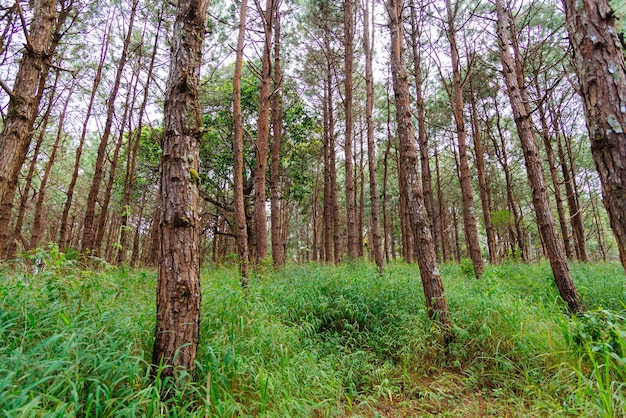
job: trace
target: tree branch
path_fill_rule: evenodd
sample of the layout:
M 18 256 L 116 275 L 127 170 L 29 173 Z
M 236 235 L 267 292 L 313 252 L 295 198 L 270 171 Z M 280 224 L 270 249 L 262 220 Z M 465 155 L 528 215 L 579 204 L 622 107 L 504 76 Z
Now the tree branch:
M 0 87 L 11 97 L 13 97 L 13 93 L 10 87 L 0 78 Z

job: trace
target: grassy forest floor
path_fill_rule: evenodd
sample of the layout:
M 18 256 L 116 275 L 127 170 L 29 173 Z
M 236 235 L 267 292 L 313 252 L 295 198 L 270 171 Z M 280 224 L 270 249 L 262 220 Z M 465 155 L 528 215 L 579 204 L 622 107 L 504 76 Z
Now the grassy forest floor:
M 168 397 L 162 397 L 160 387 L 151 383 L 149 362 L 154 329 L 156 272 L 147 270 L 126 270 L 105 266 L 87 271 L 54 249 L 31 257 L 43 260 L 37 269 L 28 259 L 0 265 L 0 415 L 8 417 L 63 416 L 113 417 L 136 416 L 220 417 L 247 416 L 287 417 L 540 416 L 626 416 L 626 278 L 620 264 L 571 264 L 572 273 L 589 312 L 580 318 L 570 318 L 558 296 L 548 263 L 526 265 L 512 262 L 488 267 L 483 279 L 475 280 L 462 264 L 440 266 L 457 338 L 445 349 L 437 329 L 427 319 L 417 267 L 393 262 L 379 278 L 374 266 L 363 262 L 333 267 L 315 265 L 289 266 L 282 272 L 258 271 L 248 291 L 241 290 L 235 268 L 205 268 L 202 277 L 203 294 L 200 347 L 196 373 L 186 384 L 172 389 Z

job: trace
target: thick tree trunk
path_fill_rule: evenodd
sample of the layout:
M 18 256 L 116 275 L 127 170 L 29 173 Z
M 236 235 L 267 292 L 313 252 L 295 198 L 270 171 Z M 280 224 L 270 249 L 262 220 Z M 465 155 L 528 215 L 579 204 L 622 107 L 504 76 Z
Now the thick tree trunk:
M 283 266 L 285 262 L 283 250 L 282 234 L 280 222 L 280 201 L 279 190 L 280 168 L 280 154 L 282 130 L 282 77 L 280 61 L 280 14 L 279 7 L 275 7 L 275 16 L 274 45 L 274 74 L 273 79 L 274 91 L 272 99 L 272 132 L 270 177 L 271 225 L 272 258 L 274 267 L 279 268 Z
M 498 39 L 504 76 L 518 133 L 521 143 L 524 155 L 526 167 L 532 191 L 535 211 L 539 228 L 550 262 L 561 297 L 567 304 L 571 312 L 578 313 L 585 309 L 579 296 L 569 271 L 562 241 L 559 239 L 551 209 L 543 175 L 542 167 L 534 137 L 534 129 L 527 92 L 524 80 L 523 69 L 511 52 L 511 47 L 518 54 L 515 42 L 510 42 L 509 37 L 515 38 L 516 33 L 512 26 L 511 19 L 503 4 L 503 0 L 496 0 L 496 7 L 498 18 Z
M 98 255 L 98 249 L 95 245 L 96 235 L 96 206 L 100 189 L 100 185 L 104 177 L 105 172 L 104 167 L 108 142 L 111 131 L 114 118 L 116 98 L 121 84 L 123 73 L 128 57 L 128 51 L 133 31 L 135 17 L 138 4 L 138 0 L 134 0 L 130 11 L 129 22 L 116 72 L 115 79 L 107 100 L 106 120 L 104 126 L 98 149 L 94 170 L 94 174 L 87 199 L 81 244 L 81 251 L 84 253 L 90 253 Z
M 265 37 L 261 67 L 261 82 L 258 106 L 259 110 L 258 114 L 256 144 L 256 167 L 254 173 L 254 242 L 252 258 L 257 262 L 267 257 L 267 248 L 266 191 L 266 177 L 269 141 L 269 125 L 271 82 L 271 51 L 274 10 L 278 1 L 272 0 L 266 0 L 266 11 L 259 10 L 263 22 Z
M 32 136 L 33 126 L 41 99 L 47 76 L 49 72 L 51 55 L 55 50 L 50 50 L 55 22 L 56 6 L 57 0 L 37 0 L 33 3 L 33 16 L 13 87 L 10 92 L 8 107 L 0 136 L 0 202 L 5 202 L 7 193 L 12 187 L 14 195 L 20 169 L 25 159 Z M 0 244 L 0 252 L 4 246 Z
M 623 53 L 615 26 L 615 14 L 607 0 L 563 0 L 565 8 L 566 22 L 575 58 L 576 69 L 580 82 L 591 145 L 591 150 L 602 184 L 604 202 L 619 249 L 621 263 L 626 271 L 626 134 L 624 130 L 626 125 L 626 66 Z
M 453 12 L 450 0 L 446 0 L 447 18 L 447 35 L 450 45 L 453 76 L 453 92 L 450 98 L 456 126 L 459 156 L 459 171 L 462 201 L 464 231 L 468 252 L 473 264 L 475 277 L 480 278 L 484 272 L 484 264 L 479 243 L 473 195 L 467 150 L 467 142 L 465 124 L 463 112 L 464 111 L 463 88 L 461 78 L 461 71 L 456 40 L 456 29 L 454 23 L 458 2 Z
M 240 271 L 242 278 L 241 282 L 243 287 L 248 287 L 249 262 L 248 232 L 244 194 L 244 189 L 243 172 L 244 168 L 243 147 L 243 119 L 241 107 L 241 83 L 243 63 L 243 50 L 245 35 L 245 28 L 247 8 L 247 0 L 242 0 L 240 8 L 239 29 L 236 54 L 235 69 L 233 79 L 233 119 L 234 123 L 233 132 L 234 166 L 233 182 L 234 194 L 234 203 L 237 251 L 239 255 Z
M 407 186 L 408 208 L 412 227 L 416 240 L 417 259 L 419 266 L 426 302 L 429 317 L 439 323 L 444 330 L 444 341 L 448 341 L 451 331 L 449 312 L 441 278 L 439 274 L 433 240 L 430 231 L 430 221 L 425 210 L 423 197 L 417 170 L 418 159 L 417 151 L 413 142 L 413 129 L 409 101 L 409 91 L 406 68 L 404 61 L 403 47 L 404 43 L 402 21 L 402 12 L 405 2 L 398 0 L 388 0 L 386 4 L 390 20 L 389 26 L 391 34 L 391 68 L 396 106 L 397 130 L 400 142 L 401 163 L 404 167 L 404 174 Z
M 170 60 L 170 71 L 165 96 L 163 150 L 161 162 L 161 183 L 160 252 L 157 294 L 157 313 L 155 339 L 152 361 L 154 374 L 162 364 L 161 377 L 171 376 L 180 377 L 179 368 L 192 373 L 198 348 L 201 293 L 200 288 L 199 242 L 200 218 L 198 212 L 198 187 L 197 176 L 199 152 L 199 141 L 202 135 L 199 102 L 199 76 L 202 59 L 202 44 L 204 39 L 209 0 L 191 0 L 179 3 L 174 24 Z
M 371 213 L 371 230 L 370 237 L 372 254 L 379 271 L 382 272 L 383 268 L 383 261 L 382 240 L 380 222 L 380 209 L 377 183 L 376 176 L 376 151 L 374 131 L 373 112 L 374 90 L 373 67 L 373 58 L 374 32 L 370 30 L 370 0 L 364 0 L 364 32 L 363 45 L 366 59 L 365 66 L 366 92 L 366 119 L 368 158 L 369 182 Z

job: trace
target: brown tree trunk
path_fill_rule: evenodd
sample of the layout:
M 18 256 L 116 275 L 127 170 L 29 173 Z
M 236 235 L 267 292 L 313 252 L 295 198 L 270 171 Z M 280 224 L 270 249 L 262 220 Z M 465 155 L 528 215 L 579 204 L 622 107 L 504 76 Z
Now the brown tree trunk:
M 234 196 L 234 204 L 237 250 L 239 255 L 240 271 L 242 278 L 241 283 L 243 287 L 247 287 L 249 282 L 249 267 L 248 230 L 247 226 L 244 193 L 243 171 L 244 167 L 243 148 L 243 119 L 241 107 L 241 84 L 243 61 L 243 50 L 245 35 L 245 28 L 247 8 L 247 0 L 242 0 L 240 10 L 239 30 L 236 54 L 235 69 L 233 80 L 233 117 L 234 125 L 233 130 L 234 168 L 233 180 Z
M 357 257 L 364 257 L 364 178 L 364 163 L 363 130 L 362 116 L 359 116 L 359 144 L 358 167 L 358 193 L 357 216 Z M 356 154 L 355 155 L 355 166 L 357 165 Z M 355 187 L 355 199 L 357 192 L 357 187 Z M 355 171 L 355 181 L 357 174 Z
M 387 146 L 384 154 L 383 163 L 383 189 L 382 193 L 383 197 L 382 205 L 383 219 L 384 250 L 385 260 L 388 264 L 390 261 L 390 251 L 391 229 L 387 214 L 388 200 L 387 185 L 388 179 L 389 157 L 391 145 L 391 137 L 388 132 L 387 142 Z M 387 127 L 388 131 L 390 131 L 389 122 L 388 120 Z
M 397 130 L 400 142 L 401 163 L 404 167 L 404 174 L 406 181 L 409 213 L 413 230 L 416 240 L 417 257 L 429 317 L 439 323 L 444 330 L 444 342 L 449 340 L 451 329 L 449 312 L 441 278 L 437 266 L 435 250 L 430 231 L 430 222 L 424 207 L 423 197 L 419 178 L 416 167 L 418 162 L 417 151 L 413 143 L 413 129 L 409 101 L 409 89 L 403 51 L 404 39 L 403 41 L 402 12 L 405 2 L 397 0 L 388 0 L 386 4 L 390 19 L 389 24 L 391 35 L 391 68 L 397 116 Z
M 255 262 L 266 258 L 267 252 L 266 199 L 266 179 L 269 139 L 269 124 L 271 81 L 271 52 L 274 10 L 278 1 L 272 0 L 266 0 L 266 8 L 264 12 L 259 8 L 259 13 L 262 17 L 265 36 L 261 68 L 261 82 L 258 106 L 259 110 L 258 115 L 256 145 L 256 166 L 254 172 L 254 235 L 255 239 L 253 248 L 252 257 Z
M 98 256 L 98 249 L 95 245 L 96 235 L 96 205 L 100 188 L 100 184 L 104 176 L 104 167 L 108 142 L 109 137 L 111 133 L 114 116 L 116 99 L 120 87 L 124 69 L 128 56 L 128 51 L 133 31 L 135 17 L 138 4 L 138 0 L 134 0 L 130 11 L 129 22 L 116 72 L 115 79 L 107 100 L 106 120 L 104 126 L 98 149 L 94 170 L 94 174 L 87 199 L 81 244 L 81 251 L 84 253 L 92 253 Z
M 330 155 L 331 151 L 330 148 L 331 144 L 330 135 L 330 112 L 333 112 L 330 108 L 330 94 L 332 94 L 330 86 L 330 80 L 331 74 L 328 72 L 327 77 L 324 81 L 324 102 L 323 107 L 324 111 L 323 120 L 324 127 L 323 138 L 324 168 L 323 212 L 324 228 L 324 261 L 329 264 L 333 262 L 333 225 L 332 194 L 331 190 L 332 184 L 331 178 Z
M 434 155 L 435 159 L 436 177 L 437 192 L 438 208 L 439 212 L 438 219 L 439 221 L 437 225 L 439 229 L 439 235 L 441 240 L 442 258 L 444 262 L 451 260 L 451 256 L 449 252 L 449 248 L 446 230 L 447 223 L 446 210 L 444 204 L 439 161 L 438 151 L 436 147 Z
M 497 262 L 497 255 L 495 235 L 491 217 L 491 192 L 487 178 L 483 148 L 480 130 L 479 120 L 474 88 L 473 81 L 473 77 L 469 76 L 469 83 L 472 123 L 472 136 L 475 154 L 475 163 L 478 176 L 479 188 L 483 217 L 487 239 L 487 243 L 489 255 L 489 262 L 493 264 Z
M 459 171 L 461 190 L 464 228 L 465 236 L 468 252 L 473 264 L 475 277 L 480 278 L 484 272 L 484 264 L 479 243 L 473 196 L 467 151 L 467 142 L 464 117 L 463 113 L 464 105 L 460 63 L 456 40 L 456 30 L 454 22 L 458 6 L 458 1 L 453 11 L 450 0 L 446 0 L 447 18 L 447 36 L 450 44 L 453 79 L 453 91 L 450 98 L 456 126 L 459 156 Z
M 54 51 L 50 49 L 52 41 L 56 10 L 56 0 L 37 0 L 32 3 L 33 7 L 33 16 L 29 29 L 29 34 L 24 27 L 26 41 L 12 90 L 8 90 L 3 81 L 3 87 L 9 95 L 8 109 L 3 121 L 3 125 L 0 136 L 0 202 L 5 202 L 8 189 L 12 188 L 14 195 L 19 172 L 25 159 L 31 140 L 34 123 L 50 66 L 50 59 Z M 0 252 L 4 246 L 0 242 Z
M 163 151 L 161 162 L 161 183 L 160 252 L 157 294 L 157 313 L 155 339 L 152 360 L 155 374 L 162 364 L 161 378 L 172 376 L 177 378 L 185 375 L 179 369 L 192 373 L 198 348 L 201 293 L 200 289 L 199 240 L 200 218 L 198 214 L 198 184 L 191 171 L 198 170 L 199 140 L 202 136 L 199 100 L 199 76 L 202 59 L 202 45 L 206 29 L 208 0 L 192 0 L 178 4 L 173 31 L 169 76 L 165 93 Z
M 626 66 L 623 52 L 615 26 L 615 14 L 607 0 L 563 0 L 565 8 L 566 22 L 574 52 L 576 70 L 580 81 L 588 129 L 590 136 L 592 153 L 602 184 L 604 202 L 619 249 L 621 263 L 626 271 L 626 135 L 624 131 L 626 124 Z
M 35 249 L 39 244 L 40 236 L 42 228 L 42 221 L 43 205 L 45 197 L 45 191 L 52 167 L 55 162 L 57 153 L 61 142 L 64 136 L 64 125 L 67 109 L 75 86 L 72 84 L 68 91 L 66 100 L 64 104 L 63 108 L 59 117 L 56 137 L 49 157 L 45 167 L 43 175 L 41 179 L 33 218 L 32 230 L 29 245 L 29 249 Z
M 568 306 L 571 312 L 578 313 L 585 310 L 570 274 L 562 242 L 558 237 L 550 205 L 534 135 L 534 130 L 528 96 L 524 80 L 523 69 L 519 60 L 515 58 L 511 52 L 511 48 L 518 54 L 515 42 L 511 42 L 509 36 L 513 39 L 517 36 L 509 14 L 505 9 L 502 0 L 496 0 L 496 7 L 498 19 L 498 39 L 504 76 L 518 133 L 522 146 L 527 171 L 532 191 L 536 216 L 542 238 L 545 245 L 559 291 L 561 296 Z
M 280 154 L 282 130 L 282 76 L 280 62 L 280 14 L 279 7 L 275 7 L 274 53 L 274 74 L 273 79 L 274 91 L 272 99 L 272 131 L 270 179 L 271 221 L 272 258 L 274 267 L 279 268 L 283 266 L 285 262 L 285 257 L 283 251 L 282 233 L 280 222 L 280 203 L 279 190 L 280 168 Z
M 101 48 L 99 61 L 98 65 L 91 88 L 91 93 L 88 106 L 87 106 L 85 118 L 83 122 L 82 129 L 75 155 L 75 159 L 72 176 L 66 194 L 66 198 L 60 224 L 60 228 L 58 245 L 62 250 L 69 246 L 68 221 L 70 211 L 73 201 L 74 191 L 78 178 L 80 167 L 80 162 L 89 124 L 90 119 L 98 89 L 102 78 L 102 74 L 108 50 L 111 31 L 111 27 L 113 23 L 112 19 L 105 31 Z
M 372 255 L 380 273 L 383 269 L 383 261 L 382 240 L 380 222 L 380 214 L 378 190 L 376 176 L 376 149 L 374 132 L 373 111 L 374 93 L 373 60 L 374 31 L 370 31 L 370 0 L 364 0 L 364 29 L 363 46 L 365 53 L 366 106 L 365 114 L 366 118 L 369 182 L 371 213 L 371 229 L 370 238 Z M 388 253 L 387 248 L 384 252 Z M 386 175 L 384 180 L 386 184 Z

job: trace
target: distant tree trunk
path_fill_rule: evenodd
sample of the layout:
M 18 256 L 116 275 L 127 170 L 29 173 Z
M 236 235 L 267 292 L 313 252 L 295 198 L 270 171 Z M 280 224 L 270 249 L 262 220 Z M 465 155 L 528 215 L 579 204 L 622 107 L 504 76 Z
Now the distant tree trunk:
M 328 72 L 327 77 L 324 81 L 324 102 L 323 106 L 324 110 L 323 121 L 324 126 L 323 139 L 324 167 L 323 213 L 324 227 L 324 261 L 328 264 L 333 263 L 333 223 L 332 194 L 331 190 L 332 184 L 331 177 L 330 156 L 331 152 L 330 125 L 330 114 L 332 110 L 330 107 L 330 94 L 332 94 L 330 86 L 330 80 L 331 74 Z
M 430 222 L 424 207 L 424 202 L 417 169 L 418 157 L 413 141 L 413 131 L 409 101 L 409 89 L 403 51 L 404 42 L 403 38 L 402 13 L 404 2 L 399 0 L 387 0 L 386 5 L 389 16 L 389 26 L 391 34 L 391 68 L 396 106 L 397 130 L 400 142 L 400 149 L 401 155 L 400 162 L 404 167 L 404 174 L 406 181 L 409 213 L 413 230 L 416 240 L 417 257 L 429 317 L 440 324 L 444 330 L 444 341 L 447 342 L 451 336 L 451 326 L 448 307 L 444 292 L 442 281 L 438 271 L 434 246 L 429 228 Z
M 20 170 L 25 159 L 31 141 L 34 122 L 37 114 L 50 66 L 50 59 L 54 51 L 51 46 L 55 23 L 56 8 L 57 0 L 37 0 L 32 3 L 33 15 L 28 34 L 24 27 L 26 41 L 12 90 L 4 89 L 9 97 L 8 109 L 3 121 L 2 131 L 0 133 L 0 200 L 3 204 L 7 199 L 7 192 L 12 188 L 14 195 Z M 4 243 L 0 243 L 0 252 L 4 250 Z M 13 196 L 10 196 L 12 202 Z
M 387 187 L 388 177 L 389 157 L 391 145 L 391 136 L 388 132 L 387 143 L 387 146 L 384 154 L 383 163 L 383 192 L 382 190 L 383 198 L 382 204 L 383 220 L 384 249 L 384 251 L 386 264 L 390 262 L 390 241 L 392 233 L 390 223 L 387 216 L 388 198 Z M 388 131 L 390 130 L 390 124 L 388 120 L 387 125 Z
M 277 1 L 271 0 L 266 0 L 266 8 L 264 12 L 259 8 L 259 13 L 262 17 L 265 37 L 261 67 L 261 82 L 258 106 L 259 110 L 258 114 L 256 142 L 256 167 L 254 171 L 254 242 L 252 258 L 257 262 L 267 257 L 266 199 L 266 176 L 269 140 L 269 124 L 271 81 L 271 52 L 274 11 Z
M 244 168 L 243 147 L 243 119 L 241 107 L 241 84 L 243 61 L 243 50 L 245 35 L 245 28 L 247 8 L 247 0 L 242 0 L 240 10 L 239 30 L 236 54 L 235 69 L 233 80 L 233 119 L 234 123 L 233 132 L 234 166 L 233 182 L 234 194 L 234 205 L 236 232 L 235 231 L 236 238 L 237 250 L 239 255 L 240 271 L 242 278 L 241 283 L 243 287 L 247 287 L 249 282 L 249 262 L 248 231 L 246 217 L 246 212 L 244 194 L 244 187 L 243 172 Z
M 358 167 L 358 173 L 355 171 L 355 181 L 358 174 L 358 192 L 357 217 L 357 257 L 364 257 L 364 164 L 363 127 L 362 118 L 359 114 L 359 144 Z M 357 187 L 355 187 L 355 199 L 357 196 Z M 355 167 L 357 164 L 356 152 L 355 154 Z
M 454 22 L 458 6 L 458 1 L 453 11 L 450 0 L 446 0 L 447 18 L 447 34 L 450 45 L 453 80 L 453 91 L 450 98 L 456 126 L 459 156 L 459 172 L 461 189 L 464 229 L 468 252 L 473 264 L 475 277 L 480 278 L 484 272 L 484 265 L 479 242 L 475 211 L 467 151 L 467 142 L 464 117 L 463 87 L 461 77 L 461 71 L 456 40 L 456 30 Z
M 127 255 L 128 237 L 128 224 L 131 213 L 131 201 L 133 188 L 135 184 L 135 180 L 136 162 L 143 129 L 143 118 L 148 101 L 149 88 L 151 83 L 154 66 L 160 35 L 162 20 L 162 10 L 159 10 L 159 15 L 152 52 L 150 58 L 145 82 L 143 86 L 144 92 L 141 105 L 139 112 L 136 133 L 129 132 L 129 146 L 124 185 L 121 222 L 120 239 L 120 246 L 116 262 L 120 264 L 124 263 Z
M 547 251 L 560 295 L 567 304 L 571 312 L 576 313 L 582 312 L 585 308 L 581 301 L 569 271 L 562 241 L 558 237 L 550 206 L 542 169 L 534 136 L 534 128 L 531 115 L 530 105 L 524 80 L 523 69 L 519 60 L 515 58 L 511 52 L 511 47 L 518 54 L 515 42 L 511 43 L 509 36 L 515 39 L 517 33 L 512 27 L 511 19 L 503 4 L 503 0 L 496 0 L 496 8 L 498 19 L 498 39 L 504 76 L 512 109 L 523 151 L 528 175 L 532 191 L 535 211 L 541 235 Z
M 574 51 L 576 70 L 579 78 L 591 144 L 591 150 L 602 184 L 604 202 L 619 249 L 621 263 L 626 271 L 626 135 L 624 131 L 626 124 L 626 115 L 624 111 L 626 104 L 626 66 L 615 23 L 615 14 L 607 0 L 562 0 L 565 7 L 566 23 Z
M 542 138 L 545 150 L 554 192 L 555 203 L 557 208 L 557 212 L 561 233 L 566 255 L 569 260 L 574 260 L 574 250 L 571 244 L 567 219 L 565 213 L 561 191 L 561 183 L 559 178 L 555 160 L 554 152 L 550 135 L 546 111 L 542 103 L 538 103 L 539 119 L 542 127 L 539 132 Z M 534 86 L 539 97 L 544 90 L 539 84 L 539 75 L 537 72 L 534 76 Z
M 442 258 L 444 262 L 451 260 L 451 259 L 446 231 L 447 222 L 446 211 L 444 204 L 440 170 L 438 152 L 436 146 L 434 156 L 435 160 L 437 192 L 438 208 L 439 213 L 438 218 L 439 222 L 437 226 L 440 230 L 439 235 L 441 239 Z
M 142 195 L 137 216 L 136 225 L 134 229 L 134 233 L 133 242 L 130 265 L 133 267 L 136 265 L 139 258 L 139 246 L 141 234 L 141 228 L 143 221 L 143 213 L 145 209 L 147 194 L 145 187 L 142 191 Z
M 69 213 L 72 206 L 75 186 L 77 182 L 80 169 L 80 161 L 86 137 L 90 119 L 98 89 L 102 78 L 102 74 L 108 50 L 113 19 L 110 19 L 109 24 L 105 30 L 100 52 L 100 57 L 98 65 L 91 88 L 91 92 L 90 97 L 82 127 L 82 129 L 75 155 L 75 159 L 72 176 L 66 194 L 66 198 L 60 223 L 59 241 L 58 242 L 60 248 L 65 249 L 69 244 L 68 232 L 67 234 Z
M 271 205 L 271 229 L 272 257 L 274 267 L 279 268 L 283 266 L 285 262 L 285 257 L 283 251 L 282 233 L 280 222 L 280 201 L 279 190 L 280 168 L 280 154 L 282 130 L 282 77 L 280 61 L 280 14 L 279 7 L 275 7 L 274 53 L 274 74 L 273 79 L 274 91 L 272 99 L 272 131 L 270 179 Z
M 435 213 L 434 196 L 432 188 L 432 178 L 431 169 L 429 163 L 429 139 L 426 133 L 426 121 L 425 106 L 423 94 L 423 78 L 421 62 L 421 56 L 419 40 L 420 35 L 418 17 L 416 11 L 415 1 L 412 0 L 410 8 L 411 18 L 411 45 L 413 58 L 415 85 L 415 101 L 417 109 L 418 135 L 418 139 L 424 199 L 429 218 L 431 222 L 431 229 L 436 253 L 439 258 L 439 242 L 437 230 L 435 227 Z
M 333 230 L 333 259 L 335 264 L 341 263 L 341 227 L 338 200 L 338 191 L 336 165 L 335 132 L 335 124 L 334 113 L 332 80 L 332 63 L 329 59 L 327 63 L 328 85 L 327 99 L 328 101 L 328 129 L 330 181 L 330 202 Z M 330 51 L 330 44 L 327 44 L 327 51 Z
M 170 56 L 170 71 L 165 94 L 164 113 L 164 132 L 162 144 L 161 179 L 160 255 L 157 294 L 157 313 L 155 339 L 152 359 L 154 375 L 162 364 L 161 378 L 171 376 L 177 378 L 186 375 L 178 369 L 193 372 L 198 346 L 201 293 L 200 289 L 199 240 L 200 218 L 198 212 L 198 185 L 192 170 L 198 170 L 199 146 L 201 131 L 199 96 L 199 76 L 202 59 L 202 48 L 206 27 L 208 0 L 193 0 L 179 3 L 173 28 L 172 46 Z
M 376 149 L 374 132 L 373 111 L 374 92 L 373 61 L 374 31 L 370 31 L 370 0 L 364 0 L 364 29 L 363 46 L 365 53 L 366 107 L 366 120 L 368 155 L 369 182 L 371 213 L 371 231 L 370 235 L 371 249 L 374 260 L 380 273 L 383 269 L 383 261 L 382 240 L 380 222 L 380 213 L 378 192 L 376 174 Z M 385 252 L 387 255 L 387 263 L 389 260 L 387 246 L 385 244 Z M 387 168 L 385 163 L 385 174 Z M 386 183 L 386 174 L 384 182 Z
M 573 174 L 573 167 L 570 166 L 569 161 L 573 162 L 573 158 L 571 158 L 571 152 L 568 153 L 570 160 L 566 158 L 562 137 L 566 134 L 560 128 L 559 119 L 554 110 L 551 110 L 551 119 L 555 130 L 557 142 L 557 153 L 562 172 L 569 212 L 572 225 L 572 229 L 577 257 L 580 261 L 587 262 L 588 258 L 582 213 L 578 200 L 578 194 L 576 190 L 575 176 Z M 572 169 L 572 174 L 570 174 L 570 168 Z
M 37 197 L 33 219 L 32 230 L 29 245 L 29 249 L 35 249 L 39 244 L 40 236 L 42 228 L 42 219 L 43 205 L 45 197 L 45 191 L 52 167 L 55 162 L 59 147 L 64 135 L 64 126 L 67 109 L 72 97 L 73 90 L 76 85 L 72 84 L 67 94 L 67 97 L 57 123 L 58 123 L 56 137 L 49 157 L 45 167 L 43 175 L 40 181 L 39 191 Z
M 344 50 L 344 101 L 345 123 L 345 141 L 344 145 L 345 165 L 346 221 L 348 248 L 348 257 L 351 259 L 357 259 L 357 237 L 356 204 L 354 192 L 355 188 L 355 181 L 353 173 L 353 85 L 352 81 L 353 63 L 353 39 L 354 33 L 353 12 L 353 0 L 343 0 L 344 38 L 343 36 Z
M 479 189 L 487 239 L 487 243 L 489 255 L 489 262 L 493 264 L 497 262 L 497 255 L 495 235 L 491 217 L 491 192 L 487 178 L 484 154 L 481 136 L 475 93 L 473 82 L 473 77 L 469 76 L 469 86 L 471 110 L 472 122 L 472 136 L 475 154 L 475 163 L 478 176 Z
M 98 255 L 98 249 L 95 245 L 96 235 L 96 215 L 95 210 L 101 183 L 105 172 L 104 167 L 109 136 L 110 136 L 114 118 L 116 98 L 120 87 L 123 74 L 128 55 L 128 51 L 132 36 L 134 24 L 134 20 L 138 4 L 138 0 L 133 0 L 129 18 L 129 22 L 122 49 L 119 56 L 120 57 L 116 71 L 115 79 L 107 100 L 106 119 L 99 145 L 94 170 L 94 174 L 87 199 L 83 229 L 83 234 L 81 244 L 81 251 Z

